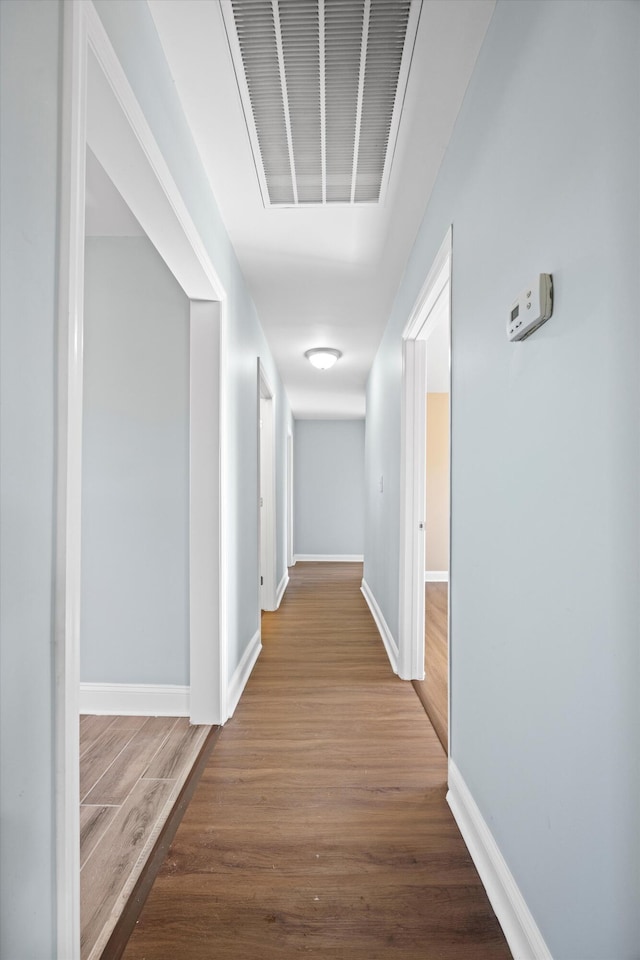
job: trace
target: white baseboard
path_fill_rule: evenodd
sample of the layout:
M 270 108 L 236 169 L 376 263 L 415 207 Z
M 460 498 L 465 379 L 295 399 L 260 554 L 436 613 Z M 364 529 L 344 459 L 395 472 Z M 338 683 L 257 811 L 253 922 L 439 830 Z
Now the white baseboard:
M 258 629 L 252 638 L 247 647 L 240 662 L 237 667 L 230 682 L 228 692 L 228 718 L 232 717 L 254 666 L 258 658 L 262 648 L 260 630 Z
M 276 594 L 276 609 L 278 609 L 283 597 L 289 582 L 288 570 L 286 570 L 278 586 Z
M 448 571 L 437 571 L 425 570 L 425 582 L 448 582 L 449 578 L 449 574 Z
M 82 682 L 80 686 L 79 703 L 81 714 L 129 715 L 134 716 L 190 716 L 190 686 L 171 685 L 98 683 Z
M 447 800 L 479 874 L 497 918 L 501 925 L 515 960 L 552 960 L 552 956 L 500 851 L 455 762 L 450 759 L 448 767 L 448 785 Z
M 364 558 L 363 554 L 328 555 L 324 554 L 319 555 L 313 554 L 296 554 L 293 562 L 363 562 Z
M 398 646 L 390 630 L 370 588 L 365 579 L 362 579 L 361 591 L 372 615 L 382 639 L 394 673 L 398 674 Z

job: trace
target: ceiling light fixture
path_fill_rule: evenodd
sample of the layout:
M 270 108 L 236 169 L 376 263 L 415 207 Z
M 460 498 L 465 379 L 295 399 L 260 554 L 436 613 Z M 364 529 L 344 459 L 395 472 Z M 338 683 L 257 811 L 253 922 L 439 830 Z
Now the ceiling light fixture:
M 342 355 L 340 350 L 329 348 L 313 348 L 305 352 L 305 356 L 314 367 L 321 370 L 326 370 L 332 367 Z

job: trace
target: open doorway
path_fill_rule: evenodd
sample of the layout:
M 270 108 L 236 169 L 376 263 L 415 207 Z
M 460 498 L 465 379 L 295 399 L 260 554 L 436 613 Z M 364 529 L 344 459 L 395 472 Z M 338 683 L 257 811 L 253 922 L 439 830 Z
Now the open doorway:
M 199 373 L 206 330 L 210 328 L 215 346 L 216 322 L 198 312 L 209 304 L 193 305 L 95 157 L 87 147 L 84 306 L 82 480 L 82 561 L 80 671 L 80 882 L 81 958 L 97 957 L 114 936 L 129 891 L 173 815 L 173 800 L 185 787 L 202 750 L 212 742 L 210 723 L 191 725 L 190 676 L 200 665 L 190 663 L 190 555 L 198 546 L 189 535 L 191 503 L 198 507 L 197 484 L 202 465 L 189 459 L 199 454 L 197 423 L 191 424 L 190 401 L 198 391 L 196 406 L 203 406 Z M 209 392 L 217 383 L 209 364 L 205 363 Z M 218 544 L 216 530 L 209 528 L 202 541 Z M 189 357 L 192 338 L 200 344 L 196 358 Z M 209 590 L 217 613 L 214 582 Z M 216 432 L 215 417 L 210 416 L 210 430 Z M 205 403 L 211 416 L 216 403 Z
M 147 705 L 134 699 L 140 694 L 156 696 L 155 711 L 159 716 L 189 711 L 189 565 L 190 301 L 91 151 L 87 147 L 84 306 L 82 479 L 81 687 L 82 713 L 143 712 Z
M 191 720 L 201 724 L 225 722 L 227 680 L 224 621 L 224 492 L 225 488 L 223 418 L 224 290 L 97 15 L 91 4 L 68 4 L 63 11 L 65 32 L 62 191 L 60 218 L 57 529 L 56 580 L 56 771 L 57 955 L 74 960 L 80 957 L 80 884 L 79 745 L 82 504 L 84 328 L 85 216 L 86 151 L 89 147 L 187 297 L 190 324 L 189 443 L 189 515 L 184 534 L 189 554 L 189 637 Z
M 403 399 L 401 467 L 401 557 L 399 671 L 401 677 L 414 682 L 444 748 L 448 750 L 449 724 L 449 669 L 450 489 L 450 359 L 451 235 L 449 231 L 417 299 L 403 334 Z

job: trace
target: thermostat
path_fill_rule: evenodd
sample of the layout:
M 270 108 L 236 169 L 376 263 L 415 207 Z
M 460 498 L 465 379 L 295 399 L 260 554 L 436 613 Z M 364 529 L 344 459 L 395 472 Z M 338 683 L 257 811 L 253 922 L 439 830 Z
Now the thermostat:
M 536 281 L 526 288 L 512 304 L 507 322 L 507 335 L 509 340 L 514 341 L 523 340 L 529 336 L 551 317 L 553 308 L 553 283 L 551 274 L 540 274 Z

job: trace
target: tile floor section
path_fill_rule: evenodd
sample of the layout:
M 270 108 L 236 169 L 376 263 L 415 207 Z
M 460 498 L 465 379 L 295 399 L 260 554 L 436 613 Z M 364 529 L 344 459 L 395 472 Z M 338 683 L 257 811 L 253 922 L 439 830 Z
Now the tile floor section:
M 80 772 L 81 952 L 82 960 L 98 960 L 110 935 L 211 728 L 207 726 L 191 726 L 187 718 L 83 715 L 80 719 Z

